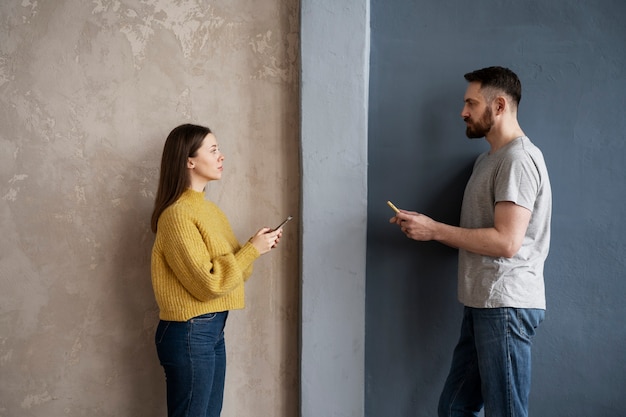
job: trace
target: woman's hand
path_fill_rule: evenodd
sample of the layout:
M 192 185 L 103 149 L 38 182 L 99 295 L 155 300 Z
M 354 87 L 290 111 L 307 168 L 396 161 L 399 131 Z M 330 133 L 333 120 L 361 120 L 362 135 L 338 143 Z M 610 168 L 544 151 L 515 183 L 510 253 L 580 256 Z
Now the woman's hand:
M 256 234 L 250 238 L 249 242 L 258 250 L 260 254 L 264 254 L 270 251 L 271 249 L 276 247 L 282 235 L 282 228 L 277 230 L 273 230 L 267 227 L 265 227 L 256 232 Z

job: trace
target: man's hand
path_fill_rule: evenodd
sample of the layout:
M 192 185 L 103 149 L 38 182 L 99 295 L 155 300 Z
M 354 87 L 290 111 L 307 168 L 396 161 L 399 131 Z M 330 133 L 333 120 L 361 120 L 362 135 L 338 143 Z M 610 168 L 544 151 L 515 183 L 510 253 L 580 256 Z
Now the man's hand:
M 506 201 L 496 203 L 494 215 L 494 225 L 490 227 L 475 229 L 460 228 L 435 221 L 429 217 L 415 212 L 401 210 L 389 221 L 400 226 L 401 230 L 409 238 L 420 241 L 436 240 L 451 247 L 463 249 L 475 253 L 487 256 L 509 258 L 514 256 L 521 247 L 531 216 L 531 211 L 512 202 Z
M 399 225 L 402 232 L 408 237 L 414 240 L 421 241 L 429 241 L 434 239 L 434 227 L 436 223 L 433 219 L 420 213 L 403 210 L 400 210 L 394 217 L 390 219 L 390 223 L 393 223 Z

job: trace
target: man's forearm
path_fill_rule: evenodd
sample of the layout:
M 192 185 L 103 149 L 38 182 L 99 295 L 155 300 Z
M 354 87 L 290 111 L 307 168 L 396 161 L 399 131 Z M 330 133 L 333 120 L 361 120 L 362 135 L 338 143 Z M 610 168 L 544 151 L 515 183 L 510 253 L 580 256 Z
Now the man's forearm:
M 490 228 L 470 229 L 453 226 L 438 222 L 435 222 L 433 226 L 433 239 L 449 246 L 465 250 L 482 255 L 496 257 L 505 257 L 509 258 L 515 255 L 519 249 L 512 238 L 507 237 L 507 235 L 498 231 L 496 228 Z

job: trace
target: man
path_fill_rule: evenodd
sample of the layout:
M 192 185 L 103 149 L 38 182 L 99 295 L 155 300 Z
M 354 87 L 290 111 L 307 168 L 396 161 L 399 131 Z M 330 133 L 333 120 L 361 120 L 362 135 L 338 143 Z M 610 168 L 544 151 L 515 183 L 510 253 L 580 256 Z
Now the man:
M 517 120 L 517 111 L 521 96 L 521 83 L 511 70 L 500 67 L 489 67 L 465 74 L 468 83 L 461 115 L 466 123 L 466 133 L 469 138 L 485 138 L 491 149 L 478 157 L 465 190 L 461 212 L 460 227 L 440 223 L 422 214 L 401 210 L 389 221 L 398 225 L 408 238 L 421 241 L 435 240 L 459 249 L 458 300 L 465 306 L 460 338 L 454 351 L 452 364 L 439 401 L 439 417 L 476 416 L 484 405 L 486 417 L 527 417 L 531 375 L 531 345 L 535 330 L 543 319 L 546 308 L 543 273 L 544 262 L 549 250 L 551 210 L 551 188 L 542 152 L 526 137 Z

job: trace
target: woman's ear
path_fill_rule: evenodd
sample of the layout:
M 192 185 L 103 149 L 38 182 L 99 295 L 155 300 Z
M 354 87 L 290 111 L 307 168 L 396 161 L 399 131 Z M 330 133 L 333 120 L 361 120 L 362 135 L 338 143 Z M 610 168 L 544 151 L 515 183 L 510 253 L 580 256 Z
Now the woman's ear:
M 195 166 L 194 162 L 189 158 L 188 157 L 187 166 L 189 169 L 193 169 Z

